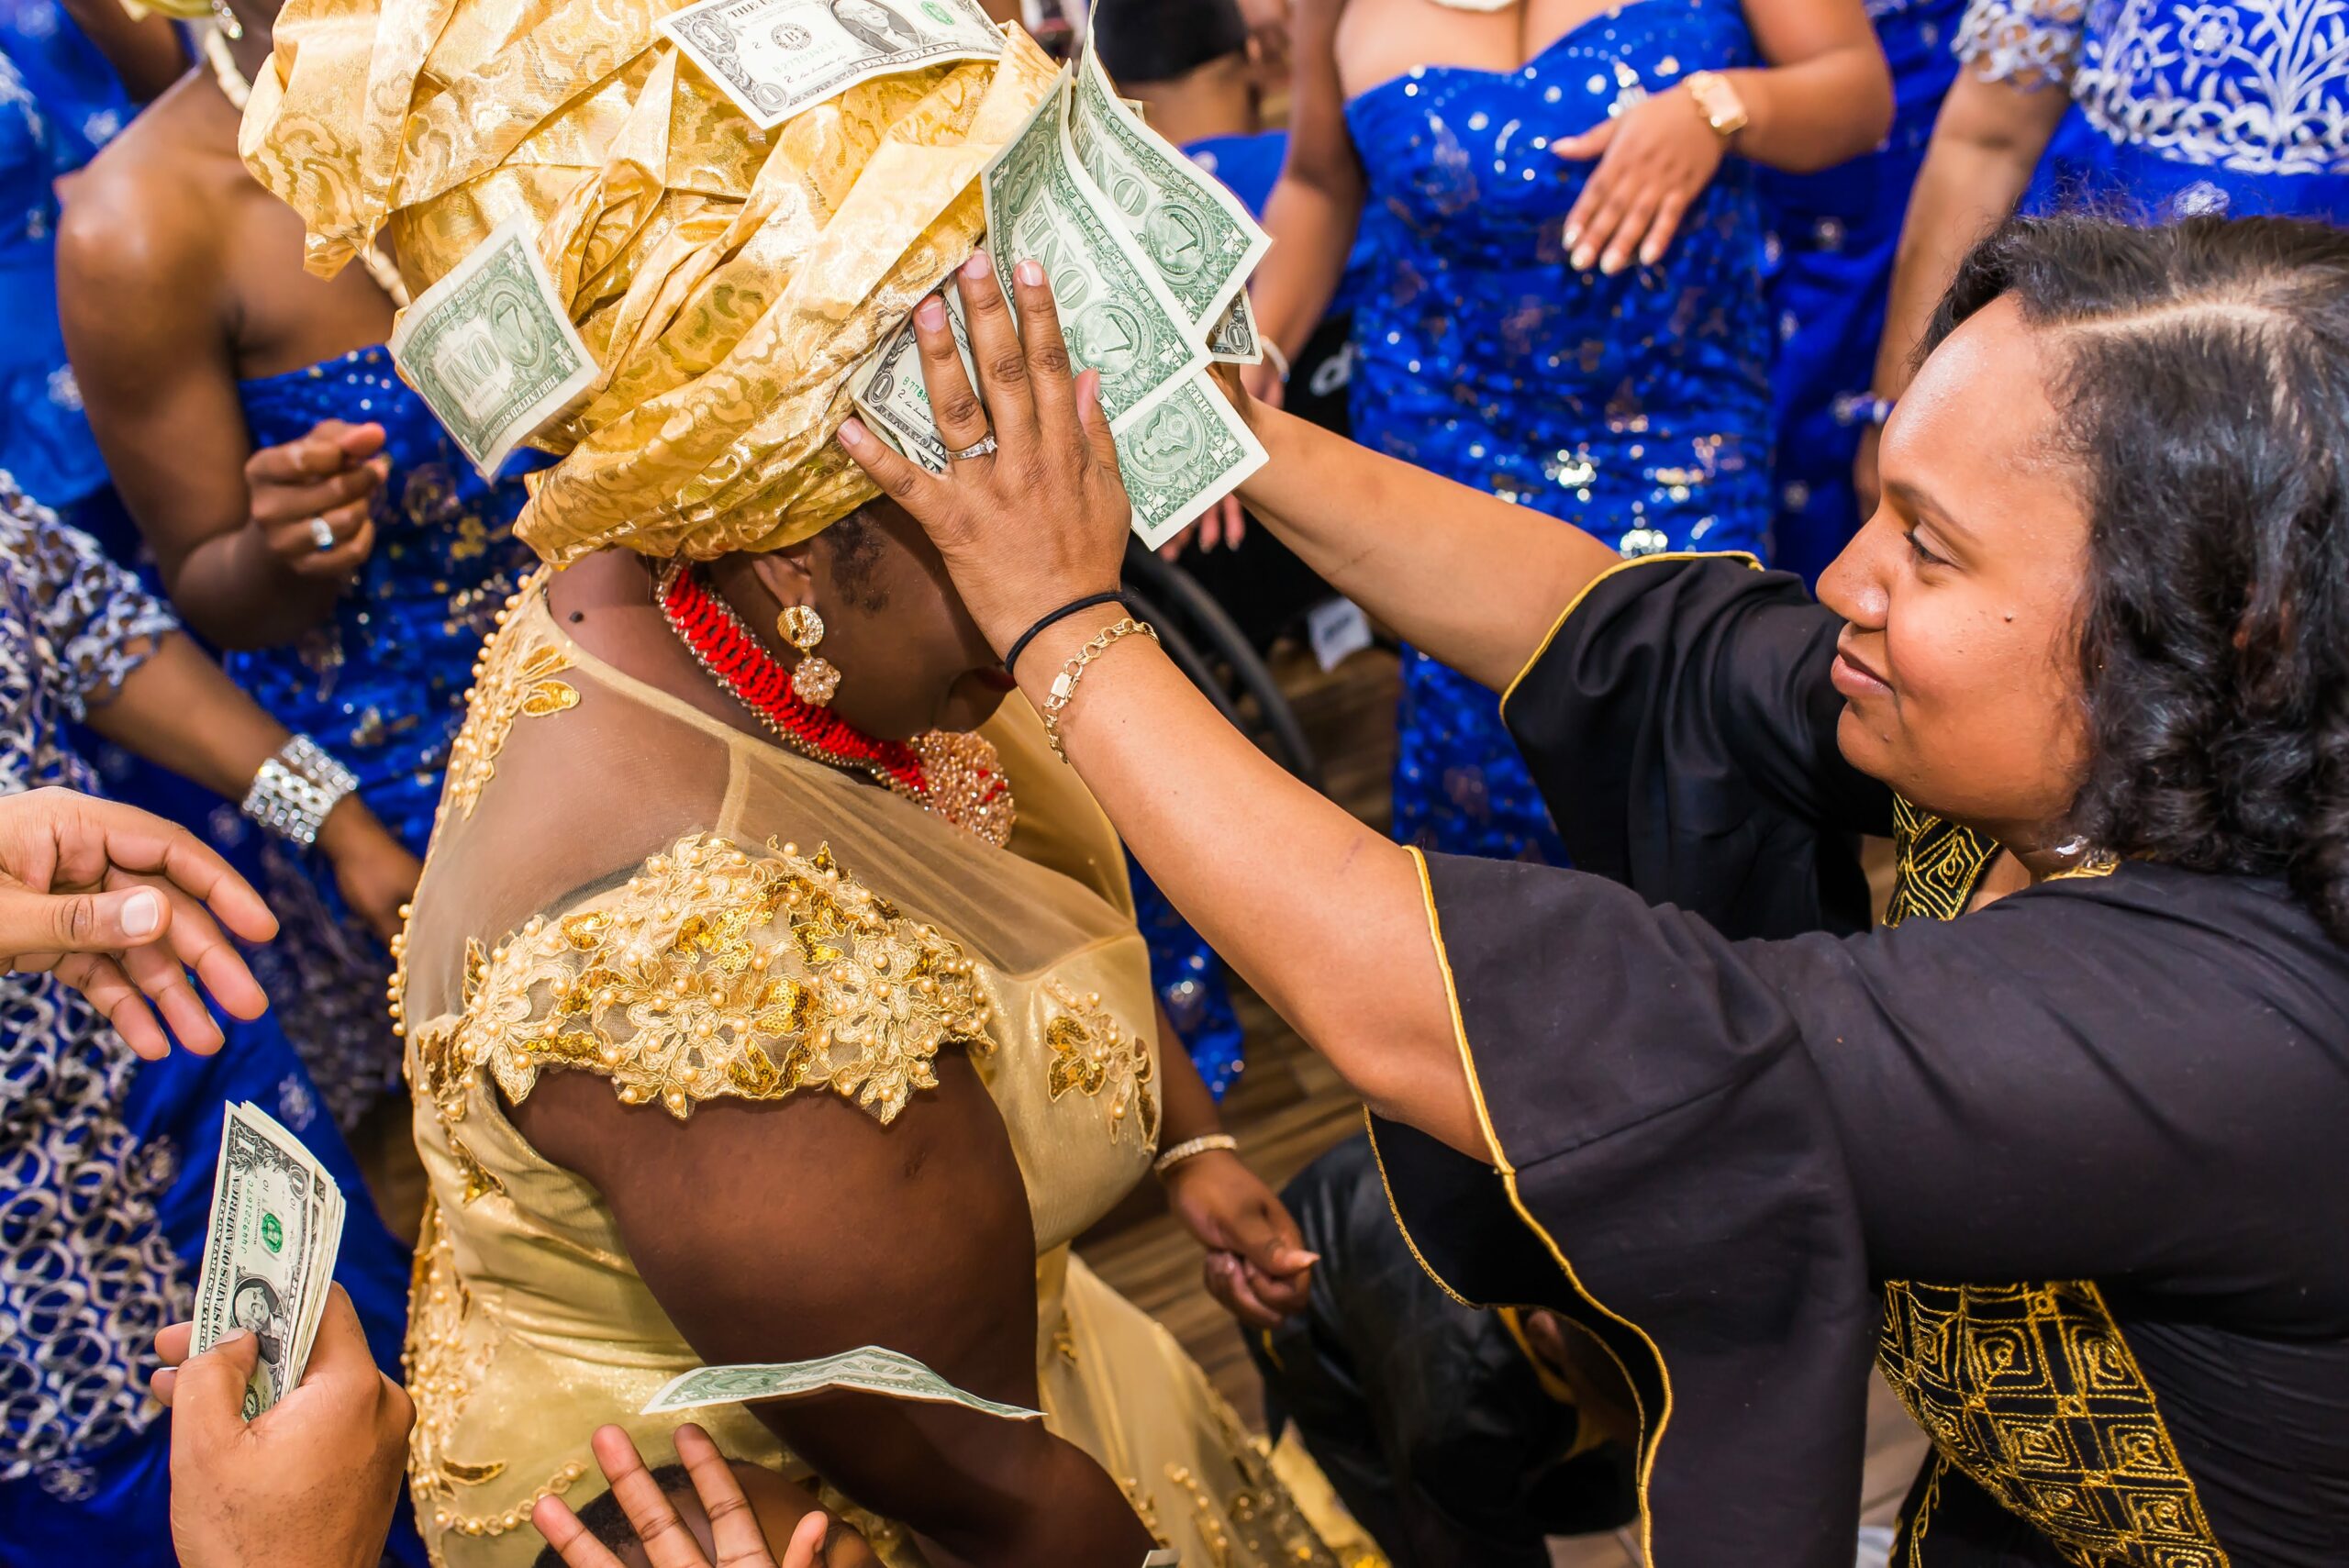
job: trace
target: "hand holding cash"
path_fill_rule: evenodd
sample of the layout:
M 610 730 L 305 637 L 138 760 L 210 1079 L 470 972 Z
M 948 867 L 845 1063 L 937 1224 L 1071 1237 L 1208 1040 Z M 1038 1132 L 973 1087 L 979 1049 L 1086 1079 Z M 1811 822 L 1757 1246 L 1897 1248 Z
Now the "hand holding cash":
M 260 1337 L 245 1332 L 196 1354 L 194 1323 L 177 1324 L 160 1334 L 156 1348 L 167 1366 L 154 1375 L 154 1395 L 173 1410 L 171 1507 L 173 1539 L 182 1568 L 251 1568 L 255 1564 L 301 1564 L 307 1568 L 377 1568 L 398 1496 L 414 1409 L 406 1394 L 376 1367 L 349 1297 L 337 1286 L 324 1296 L 306 1378 L 285 1400 L 250 1421 L 244 1412 L 259 1362 Z
M 242 1408 L 245 1420 L 254 1420 L 288 1396 L 300 1382 L 329 1292 L 344 1218 L 344 1202 L 335 1181 L 295 1136 L 250 1102 L 227 1105 L 194 1321 L 194 1352 L 202 1356 L 236 1333 L 250 1334 L 258 1349 Z

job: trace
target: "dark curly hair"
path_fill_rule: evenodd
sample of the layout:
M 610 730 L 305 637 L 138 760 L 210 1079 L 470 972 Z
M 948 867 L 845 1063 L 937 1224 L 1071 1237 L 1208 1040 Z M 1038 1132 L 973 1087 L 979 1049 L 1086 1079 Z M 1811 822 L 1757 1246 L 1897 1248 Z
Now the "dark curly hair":
M 2349 233 L 2310 222 L 2199 217 L 2151 228 L 2086 217 L 2011 220 L 1965 260 L 1925 338 L 1924 352 L 1995 299 L 2011 298 L 2053 356 L 2053 395 L 2084 481 L 2091 532 L 2077 654 L 2091 741 L 2087 774 L 2070 809 L 2068 828 L 2101 850 L 2210 872 L 2281 876 L 2336 940 L 2349 946 Z

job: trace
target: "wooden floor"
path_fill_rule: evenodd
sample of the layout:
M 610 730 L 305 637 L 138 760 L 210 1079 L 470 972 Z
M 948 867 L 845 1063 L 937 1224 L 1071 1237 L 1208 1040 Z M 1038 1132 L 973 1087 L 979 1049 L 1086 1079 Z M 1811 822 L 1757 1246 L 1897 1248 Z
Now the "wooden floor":
M 1319 1153 L 1361 1127 L 1361 1107 L 1331 1073 L 1259 998 L 1235 981 L 1233 990 L 1247 1040 L 1247 1068 L 1223 1102 L 1224 1118 L 1252 1166 L 1277 1189 Z M 1154 1183 L 1141 1200 L 1086 1239 L 1081 1249 L 1096 1272 L 1174 1332 L 1244 1418 L 1261 1426 L 1262 1393 L 1233 1322 L 1202 1289 L 1198 1250 L 1156 1203 Z M 1384 828 L 1389 817 L 1388 782 L 1394 753 L 1395 656 L 1382 649 L 1358 654 L 1327 676 L 1301 658 L 1278 663 L 1283 682 L 1321 759 L 1327 793 L 1364 820 Z M 1925 1440 L 1879 1381 L 1873 1385 L 1863 1504 L 1867 1523 L 1888 1524 L 1925 1451 Z M 1556 1568 L 1637 1568 L 1636 1543 L 1627 1535 L 1566 1539 L 1552 1543 Z

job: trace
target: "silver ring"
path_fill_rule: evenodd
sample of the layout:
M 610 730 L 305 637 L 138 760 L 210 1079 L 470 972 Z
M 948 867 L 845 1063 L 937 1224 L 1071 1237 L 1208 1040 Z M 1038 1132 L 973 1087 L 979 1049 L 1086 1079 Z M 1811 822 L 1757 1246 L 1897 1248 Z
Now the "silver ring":
M 326 552 L 334 549 L 338 541 L 333 527 L 324 516 L 315 516 L 308 520 L 307 526 L 315 549 L 319 552 Z
M 948 452 L 952 461 L 967 461 L 995 452 L 997 449 L 997 443 L 991 432 L 982 436 L 980 439 L 964 449 Z

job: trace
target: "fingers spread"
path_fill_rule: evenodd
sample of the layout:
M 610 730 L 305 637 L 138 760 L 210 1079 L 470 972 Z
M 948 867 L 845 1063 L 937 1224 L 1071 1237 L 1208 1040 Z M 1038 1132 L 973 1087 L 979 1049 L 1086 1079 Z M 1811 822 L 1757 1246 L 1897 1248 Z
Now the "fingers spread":
M 852 417 L 844 422 L 837 436 L 843 449 L 885 492 L 927 526 L 926 508 L 920 504 L 930 493 L 935 476 L 889 448 L 865 427 L 861 419 Z
M 720 1562 L 749 1560 L 767 1546 L 755 1516 L 728 1460 L 697 1425 L 688 1424 L 677 1428 L 674 1437 L 676 1451 L 686 1467 L 710 1525 L 713 1544 Z
M 607 1426 L 596 1432 L 592 1444 L 596 1456 L 653 1568 L 704 1568 L 698 1546 L 662 1489 L 647 1469 L 629 1435 L 618 1426 Z
M 54 967 L 59 979 L 81 993 L 137 1055 L 155 1062 L 168 1055 L 171 1043 L 146 1002 L 139 987 L 128 977 L 114 958 L 95 954 L 76 954 L 64 956 Z
M 619 1561 L 591 1534 L 563 1500 L 551 1495 L 541 1498 L 532 1508 L 531 1523 L 569 1568 L 621 1568 Z

